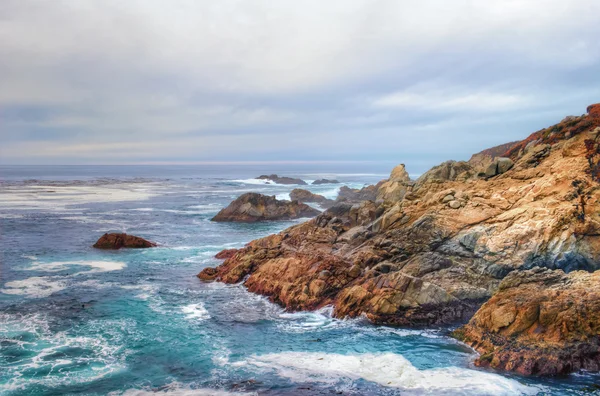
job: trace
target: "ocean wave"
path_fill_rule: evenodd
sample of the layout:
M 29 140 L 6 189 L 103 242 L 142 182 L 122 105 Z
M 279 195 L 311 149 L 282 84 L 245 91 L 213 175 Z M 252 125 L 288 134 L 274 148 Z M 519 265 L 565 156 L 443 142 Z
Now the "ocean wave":
M 125 368 L 125 360 L 128 353 L 122 346 L 124 342 L 124 332 L 129 334 L 135 331 L 135 321 L 128 320 L 106 321 L 93 320 L 76 329 L 56 332 L 51 331 L 47 320 L 42 314 L 26 315 L 0 314 L 0 337 L 4 340 L 2 352 L 10 355 L 12 349 L 18 348 L 21 358 L 4 366 L 1 376 L 7 376 L 7 381 L 0 385 L 0 391 L 16 391 L 27 392 L 27 388 L 34 385 L 54 387 L 92 382 Z M 26 338 L 27 342 L 19 344 L 10 341 Z
M 185 315 L 186 319 L 193 320 L 201 321 L 206 320 L 211 318 L 210 314 L 206 309 L 203 303 L 198 303 L 194 304 L 190 304 L 185 306 L 180 309 Z
M 41 298 L 48 297 L 53 294 L 67 288 L 67 285 L 65 281 L 56 279 L 59 277 L 32 277 L 24 279 L 6 282 L 3 289 L 0 290 L 0 293 L 12 295 L 21 295 L 30 298 Z
M 315 382 L 333 385 L 361 379 L 386 387 L 401 389 L 407 392 L 419 394 L 452 395 L 526 395 L 538 393 L 538 389 L 498 375 L 475 370 L 455 367 L 419 370 L 401 355 L 392 353 L 344 355 L 315 352 L 285 352 L 262 355 L 255 355 L 245 361 L 232 363 L 236 366 L 256 367 L 261 370 L 274 370 L 279 376 L 287 378 L 295 382 Z
M 241 396 L 239 395 L 249 396 L 258 395 L 254 392 L 250 393 L 245 392 L 241 393 L 203 387 L 204 388 L 195 388 L 189 385 L 185 385 L 175 382 L 158 389 L 147 388 L 137 389 L 130 389 L 120 392 L 112 392 L 107 395 L 112 396 L 150 396 L 159 395 L 176 396 Z
M 84 260 L 81 261 L 75 260 L 73 261 L 62 261 L 42 263 L 42 262 L 34 261 L 30 267 L 22 269 L 25 270 L 31 270 L 47 272 L 56 272 L 65 270 L 73 266 L 79 266 L 90 267 L 92 270 L 77 272 L 71 275 L 86 273 L 108 272 L 121 270 L 126 267 L 126 263 L 122 262 L 112 261 Z

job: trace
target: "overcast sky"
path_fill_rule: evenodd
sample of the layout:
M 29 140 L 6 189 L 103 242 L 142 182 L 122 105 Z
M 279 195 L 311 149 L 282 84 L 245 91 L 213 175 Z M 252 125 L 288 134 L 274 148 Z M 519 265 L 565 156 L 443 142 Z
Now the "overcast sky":
M 481 149 L 522 138 L 571 114 L 583 114 L 587 105 L 600 101 L 600 1 L 596 0 L 326 0 L 217 0 L 211 1 L 97 0 L 0 0 L 0 164 L 94 164 L 305 161 L 378 161 L 392 164 L 404 162 L 413 174 L 448 159 L 465 159 Z

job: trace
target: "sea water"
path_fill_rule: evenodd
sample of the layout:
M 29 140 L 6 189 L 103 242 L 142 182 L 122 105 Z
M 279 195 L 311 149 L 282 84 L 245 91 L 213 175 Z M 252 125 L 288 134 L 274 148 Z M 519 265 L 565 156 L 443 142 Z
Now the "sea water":
M 287 199 L 291 190 L 300 186 L 271 184 L 253 179 L 262 173 L 278 173 L 310 181 L 324 177 L 338 179 L 340 184 L 302 187 L 334 199 L 342 185 L 358 188 L 385 178 L 385 174 L 362 172 L 352 168 L 324 170 L 298 165 L 280 169 L 255 166 L 121 167 L 0 167 L 0 395 L 62 395 L 67 394 L 158 395 L 323 395 L 336 394 L 359 395 L 383 394 L 482 395 L 590 394 L 598 391 L 599 376 L 583 373 L 555 379 L 530 378 L 474 368 L 475 351 L 448 337 L 449 328 L 407 329 L 370 325 L 365 319 L 341 320 L 332 318 L 330 307 L 314 312 L 289 313 L 262 297 L 247 292 L 243 286 L 201 282 L 195 275 L 206 267 L 220 264 L 213 256 L 222 249 L 242 247 L 244 243 L 282 230 L 303 220 L 249 224 L 215 223 L 209 219 L 236 197 L 251 190 Z M 90 247 L 103 233 L 112 231 L 135 234 L 159 243 L 155 249 L 103 251 Z

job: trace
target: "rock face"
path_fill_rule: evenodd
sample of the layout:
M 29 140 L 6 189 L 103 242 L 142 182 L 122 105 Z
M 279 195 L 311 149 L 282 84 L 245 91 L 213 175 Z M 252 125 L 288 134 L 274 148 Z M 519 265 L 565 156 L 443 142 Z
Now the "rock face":
M 305 217 L 313 217 L 319 214 L 319 211 L 305 204 L 294 201 L 279 201 L 273 196 L 267 196 L 256 193 L 246 193 L 236 199 L 228 206 L 220 211 L 212 220 L 219 222 L 251 222 L 275 220 L 287 220 Z
M 257 178 L 257 179 L 264 180 L 268 180 L 278 184 L 291 185 L 305 185 L 307 184 L 304 180 L 296 178 L 285 177 L 281 177 L 275 174 L 271 174 L 273 175 L 262 175 L 258 177 Z
M 368 200 L 339 202 L 317 217 L 279 233 L 251 242 L 217 267 L 203 270 L 199 275 L 202 279 L 234 283 L 242 281 L 250 291 L 268 296 L 273 301 L 291 310 L 315 309 L 330 304 L 334 306 L 334 315 L 339 317 L 364 315 L 375 323 L 408 326 L 447 324 L 468 321 L 483 304 L 497 293 L 501 301 L 512 277 L 528 279 L 536 267 L 569 274 L 557 289 L 566 296 L 581 272 L 569 273 L 580 270 L 591 272 L 600 269 L 600 182 L 594 170 L 600 162 L 596 128 L 600 127 L 600 120 L 583 115 L 537 132 L 523 141 L 515 143 L 493 159 L 508 158 L 513 164 L 491 178 L 480 177 L 481 164 L 450 161 L 434 167 L 412 183 L 406 176 L 403 166 L 394 171 L 390 179 L 359 193 Z M 580 325 L 583 333 L 597 337 L 597 328 Z M 561 370 L 566 371 L 594 365 L 573 363 Z M 568 347 L 566 338 L 557 338 L 554 345 Z M 517 370 L 514 366 L 498 364 L 499 369 Z M 538 339 L 550 340 L 548 332 L 541 332 Z M 534 345 L 525 337 L 520 339 L 520 345 Z M 519 292 L 533 286 L 518 286 L 513 289 Z M 392 183 L 397 183 L 393 194 L 389 194 Z M 582 299 L 582 304 L 588 306 L 589 300 Z M 345 192 L 342 188 L 340 195 L 343 201 Z
M 376 198 L 377 201 L 399 201 L 403 199 L 411 185 L 411 181 L 408 173 L 405 169 L 405 164 L 400 164 L 392 170 L 389 179 L 379 186 Z
M 516 271 L 507 276 L 500 285 L 497 293 L 485 303 L 467 325 L 454 332 L 455 336 L 473 347 L 482 354 L 475 363 L 479 366 L 514 371 L 524 375 L 557 375 L 579 370 L 600 371 L 600 271 L 593 273 L 578 271 L 567 275 L 562 271 L 536 268 L 528 271 Z
M 320 179 L 315 181 L 311 183 L 314 185 L 329 184 L 339 184 L 339 181 L 334 179 L 330 180 L 331 179 Z
M 154 243 L 146 240 L 140 237 L 135 236 L 122 233 L 105 233 L 93 246 L 94 248 L 103 249 L 111 249 L 116 250 L 122 248 L 148 248 L 158 246 Z
M 376 185 L 372 185 L 366 186 L 361 189 L 352 189 L 346 186 L 342 186 L 339 191 L 338 196 L 336 200 L 339 202 L 354 202 L 356 203 L 368 200 L 376 201 L 379 188 L 384 182 L 382 181 Z
M 306 202 L 317 203 L 323 207 L 327 208 L 333 205 L 335 201 L 328 199 L 321 195 L 313 193 L 307 190 L 301 189 L 295 189 L 290 192 L 290 197 L 292 201 L 297 201 L 301 202 L 306 203 Z
M 600 119 L 600 103 L 596 103 L 598 104 L 595 104 L 588 106 L 587 111 L 590 117 L 598 119 L 599 117 Z

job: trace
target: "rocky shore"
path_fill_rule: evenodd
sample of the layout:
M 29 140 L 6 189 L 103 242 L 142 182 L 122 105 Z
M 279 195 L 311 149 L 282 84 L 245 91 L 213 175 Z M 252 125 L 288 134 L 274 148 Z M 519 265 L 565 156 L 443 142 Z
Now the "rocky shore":
M 527 374 L 562 374 L 580 369 L 599 370 L 598 340 L 600 325 L 597 306 L 600 277 L 594 271 L 600 269 L 600 147 L 600 105 L 589 106 L 587 115 L 566 118 L 558 124 L 534 133 L 524 140 L 484 151 L 467 162 L 449 161 L 433 168 L 416 180 L 411 180 L 402 164 L 394 169 L 388 180 L 362 190 L 341 189 L 337 204 L 312 220 L 250 243 L 246 247 L 227 254 L 227 258 L 219 267 L 202 270 L 200 279 L 235 283 L 243 281 L 250 291 L 268 296 L 273 301 L 291 310 L 309 310 L 333 304 L 336 317 L 365 316 L 375 323 L 403 326 L 420 326 L 468 323 L 454 334 L 483 354 L 476 364 Z

